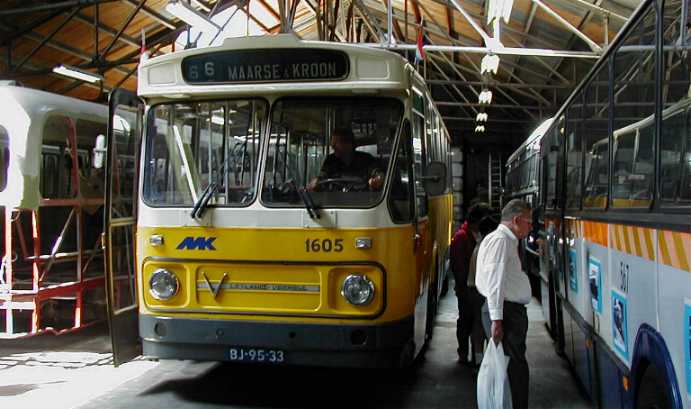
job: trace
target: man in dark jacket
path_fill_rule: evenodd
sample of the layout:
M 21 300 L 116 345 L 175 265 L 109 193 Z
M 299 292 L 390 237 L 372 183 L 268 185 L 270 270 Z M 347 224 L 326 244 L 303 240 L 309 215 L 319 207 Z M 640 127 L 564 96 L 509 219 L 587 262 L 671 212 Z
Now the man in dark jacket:
M 459 316 L 457 321 L 458 359 L 459 363 L 469 364 L 468 353 L 469 338 L 473 327 L 473 311 L 467 285 L 471 257 L 479 236 L 480 223 L 485 216 L 489 214 L 489 206 L 485 203 L 477 203 L 469 208 L 467 219 L 452 237 L 450 250 L 451 266 L 455 282 L 455 291 L 458 301 Z
M 319 176 L 311 180 L 308 186 L 308 190 L 321 191 L 341 191 L 344 187 L 347 192 L 351 190 L 359 191 L 363 190 L 378 191 L 382 188 L 384 178 L 379 161 L 368 153 L 355 150 L 355 139 L 351 130 L 344 128 L 333 130 L 331 141 L 331 147 L 334 152 L 328 155 L 322 165 Z M 354 179 L 349 185 L 348 179 Z

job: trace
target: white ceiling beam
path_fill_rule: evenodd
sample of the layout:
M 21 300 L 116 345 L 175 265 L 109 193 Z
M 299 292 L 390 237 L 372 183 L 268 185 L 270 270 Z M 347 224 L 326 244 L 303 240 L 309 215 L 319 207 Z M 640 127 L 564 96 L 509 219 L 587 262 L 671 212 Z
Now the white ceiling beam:
M 505 98 L 517 106 L 523 105 L 516 100 L 504 90 L 500 88 L 496 88 L 497 93 L 502 95 Z M 512 89 L 512 92 L 514 92 L 530 98 L 536 100 L 536 97 L 531 94 L 521 90 L 516 89 Z M 466 56 L 468 62 L 475 70 L 479 72 L 479 67 L 471 60 Z M 457 64 L 447 60 L 450 66 L 453 68 L 457 66 Z M 533 113 L 525 109 L 524 110 L 525 113 L 533 118 Z M 537 100 L 538 103 L 546 101 L 541 95 L 537 94 L 538 97 L 542 98 L 542 100 Z M 511 76 L 518 81 L 520 81 L 520 79 L 514 76 Z M 439 58 L 434 55 L 430 54 L 433 57 Z M 536 91 L 530 90 L 534 92 Z
M 524 27 L 523 33 L 527 35 L 529 31 L 532 26 L 536 12 L 538 6 L 534 3 L 532 3 L 528 18 Z
M 586 42 L 593 52 L 600 53 L 602 52 L 602 47 L 601 47 L 582 32 L 578 28 L 574 26 L 552 9 L 546 5 L 540 0 L 531 0 L 536 4 L 559 22 L 570 31 Z
M 453 43 L 459 43 L 458 40 L 450 36 L 448 32 L 443 29 L 435 19 L 433 14 L 429 12 L 423 4 L 417 0 L 412 0 L 423 12 L 429 16 L 433 23 L 441 32 L 443 37 Z M 451 61 L 442 52 L 440 55 L 443 59 L 461 79 L 465 80 L 465 78 L 461 72 L 459 67 L 466 68 L 458 65 Z M 482 79 L 479 68 L 466 53 L 462 53 L 463 58 L 474 68 L 474 71 L 468 70 Z M 514 99 L 503 90 L 498 90 L 498 92 L 512 102 L 518 104 Z M 471 86 L 470 89 L 477 97 L 480 94 Z M 430 54 L 430 58 L 440 58 L 431 54 Z M 448 78 L 444 72 L 440 72 L 444 77 Z M 532 116 L 529 111 L 525 110 L 527 114 Z M 476 115 L 477 111 L 473 110 Z M 470 40 L 475 43 L 475 40 Z
M 459 102 L 439 101 L 435 100 L 434 103 L 438 106 L 464 107 L 477 107 L 492 108 L 515 109 L 525 109 L 540 110 L 546 108 L 543 106 L 514 105 L 512 104 L 497 104 L 493 103 L 488 105 L 484 104 Z
M 557 76 L 562 82 L 566 83 L 570 82 L 566 78 L 557 71 L 552 66 L 547 63 L 540 57 L 535 57 L 535 59 L 538 63 L 544 67 L 553 75 Z M 516 67 L 526 72 L 531 72 L 531 70 L 528 70 L 526 67 L 517 65 L 520 57 L 515 60 Z M 506 34 L 506 36 L 514 41 L 518 40 L 510 34 Z M 548 77 L 540 76 L 546 79 L 544 80 L 549 82 L 550 78 Z M 524 45 L 523 42 L 519 44 Z M 514 71 L 512 69 L 512 74 Z
M 571 89 L 575 86 L 573 84 L 553 85 L 547 84 L 523 83 L 507 83 L 494 80 L 489 82 L 476 81 L 454 80 L 427 79 L 426 82 L 430 84 L 439 85 L 447 84 L 468 85 L 476 85 L 478 86 L 485 85 L 498 88 L 507 88 L 524 89 L 528 88 L 543 89 Z
M 606 16 L 613 17 L 620 20 L 624 22 L 628 21 L 628 18 L 612 11 L 606 9 L 596 4 L 590 3 L 584 0 L 574 0 L 583 6 L 593 11 L 599 12 Z
M 583 51 L 574 51 L 546 49 L 524 48 L 505 47 L 496 49 L 487 47 L 473 46 L 437 45 L 428 45 L 423 45 L 424 51 L 439 52 L 454 52 L 474 54 L 486 54 L 491 52 L 500 55 L 514 55 L 544 57 L 557 57 L 587 59 L 597 59 L 601 56 L 599 53 Z M 389 47 L 385 44 L 369 43 L 363 43 L 363 45 L 370 47 L 391 49 L 396 50 L 415 50 L 418 46 L 414 44 L 397 44 Z
M 457 0 L 449 0 L 453 5 L 463 16 L 469 23 L 473 28 L 483 39 L 486 45 L 491 44 L 491 39 L 489 35 L 485 32 L 468 12 L 461 6 Z
M 437 68 L 437 70 L 446 80 L 450 80 L 447 74 L 439 66 L 431 57 L 428 61 Z M 472 104 L 467 98 L 460 90 L 456 85 L 450 84 L 453 89 L 458 93 L 465 102 L 465 104 Z M 474 114 L 476 114 L 479 112 L 473 106 L 471 108 Z M 474 92 L 477 95 L 476 91 L 472 87 L 468 87 Z M 454 105 L 457 106 L 472 106 L 470 105 Z M 462 104 L 460 103 L 453 103 L 456 104 Z
M 492 119 L 492 123 L 527 123 L 531 124 L 536 122 L 533 120 L 511 119 Z M 475 122 L 475 118 L 460 117 L 446 116 L 442 116 L 443 121 L 458 121 L 471 122 Z M 492 129 L 491 133 L 492 132 L 496 132 L 496 129 Z
M 382 41 L 385 37 L 385 36 L 378 22 L 375 17 L 370 14 L 370 10 L 367 6 L 363 4 L 362 0 L 353 0 L 353 1 L 363 17 L 363 21 L 365 25 L 375 36 L 377 41 Z
M 559 43 L 555 38 L 551 37 L 548 38 L 545 36 L 540 37 L 536 36 L 532 36 L 528 34 L 524 34 L 521 30 L 514 29 L 509 25 L 502 25 L 502 31 L 508 31 L 513 33 L 530 38 L 532 40 L 541 44 L 546 48 L 558 47 Z M 449 0 L 426 0 L 449 7 L 453 6 L 452 5 Z M 482 19 L 482 16 L 468 12 L 470 16 L 476 19 Z M 412 0 L 413 2 L 418 1 L 416 0 Z

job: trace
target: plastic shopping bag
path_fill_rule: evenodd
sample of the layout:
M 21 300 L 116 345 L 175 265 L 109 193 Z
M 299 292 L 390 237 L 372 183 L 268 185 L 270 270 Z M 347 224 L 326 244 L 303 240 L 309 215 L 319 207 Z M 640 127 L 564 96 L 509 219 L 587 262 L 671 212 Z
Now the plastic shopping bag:
M 477 397 L 479 409 L 512 409 L 511 392 L 507 372 L 509 357 L 504 355 L 502 344 L 497 345 L 491 339 L 482 361 L 477 380 Z

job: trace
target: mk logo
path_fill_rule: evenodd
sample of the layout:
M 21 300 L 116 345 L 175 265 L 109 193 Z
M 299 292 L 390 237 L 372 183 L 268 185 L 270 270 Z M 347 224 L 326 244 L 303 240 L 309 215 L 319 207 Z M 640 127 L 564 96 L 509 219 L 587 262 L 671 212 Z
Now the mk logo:
M 214 288 L 212 284 L 206 275 L 206 273 L 202 273 L 204 279 L 208 287 L 212 294 L 214 299 L 216 299 L 220 289 L 222 288 L 223 284 L 223 283 L 227 277 L 227 273 L 224 273 L 221 279 L 217 284 L 215 288 Z
M 210 238 L 200 237 L 195 238 L 193 237 L 187 237 L 181 241 L 177 248 L 179 250 L 187 249 L 188 250 L 211 250 L 215 251 L 217 249 L 212 245 L 216 237 L 208 237 Z

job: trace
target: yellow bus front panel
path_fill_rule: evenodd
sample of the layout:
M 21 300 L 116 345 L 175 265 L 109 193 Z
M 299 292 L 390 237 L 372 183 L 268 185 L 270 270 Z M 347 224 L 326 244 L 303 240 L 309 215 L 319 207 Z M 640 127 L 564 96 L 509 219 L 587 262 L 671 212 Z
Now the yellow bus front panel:
M 415 306 L 422 283 L 416 267 L 412 226 L 376 229 L 277 229 L 163 228 L 139 227 L 138 238 L 142 251 L 140 306 L 140 334 L 144 341 L 144 351 L 146 356 L 198 359 L 229 360 L 229 347 L 281 351 L 286 362 L 296 363 L 370 366 L 395 365 L 411 347 Z M 364 275 L 375 287 L 373 299 L 365 305 L 357 306 L 348 302 L 341 293 L 344 279 L 351 274 Z M 153 273 L 161 269 L 169 270 L 177 277 L 179 289 L 173 297 L 165 301 L 154 298 L 149 284 Z M 356 248 L 363 239 L 371 244 L 371 248 Z M 162 239 L 163 245 L 152 245 L 151 236 Z

